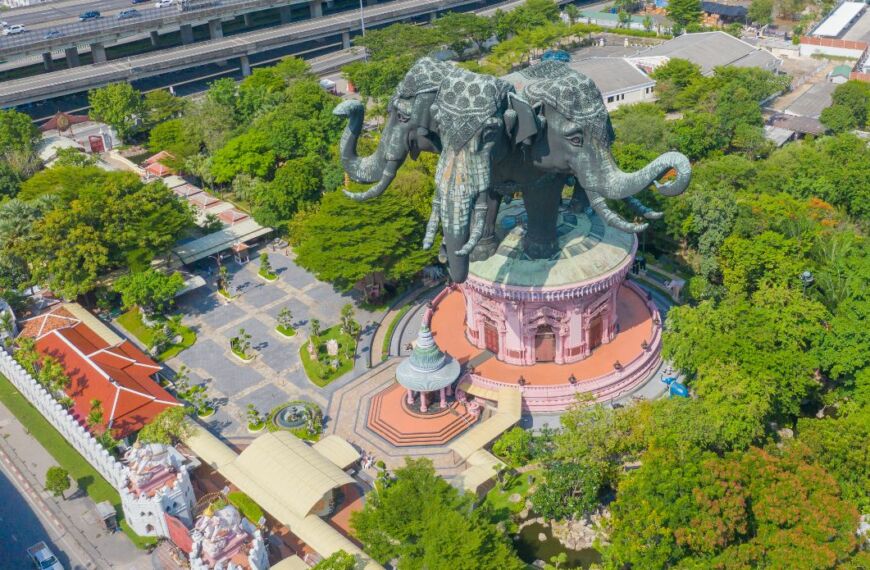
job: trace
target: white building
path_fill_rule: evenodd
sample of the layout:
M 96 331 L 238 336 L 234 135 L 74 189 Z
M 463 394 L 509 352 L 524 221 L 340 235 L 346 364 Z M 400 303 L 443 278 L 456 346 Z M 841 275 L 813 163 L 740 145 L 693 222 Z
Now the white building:
M 139 535 L 148 536 L 168 537 L 170 533 L 166 515 L 173 516 L 189 527 L 193 524 L 193 513 L 195 498 L 184 457 L 173 447 L 157 444 L 140 445 L 136 444 L 125 453 L 125 460 L 127 464 L 128 484 L 120 492 L 125 517 L 132 529 Z
M 265 570 L 269 567 L 268 556 L 262 535 L 248 520 L 244 518 L 234 506 L 229 505 L 213 512 L 210 506 L 197 520 L 191 533 L 192 549 L 189 558 L 191 570 Z
M 595 84 L 601 92 L 607 110 L 611 111 L 623 105 L 644 102 L 650 102 L 655 99 L 654 88 L 656 82 L 645 73 L 623 58 L 613 57 L 596 57 L 571 61 L 569 65 L 573 69 L 589 77 Z

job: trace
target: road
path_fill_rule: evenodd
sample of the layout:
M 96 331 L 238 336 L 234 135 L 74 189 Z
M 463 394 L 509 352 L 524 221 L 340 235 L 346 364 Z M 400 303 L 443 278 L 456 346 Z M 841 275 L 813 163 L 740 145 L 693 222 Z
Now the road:
M 132 6 L 131 0 L 73 0 L 67 1 L 54 2 L 27 7 L 11 9 L 0 14 L 0 20 L 13 24 L 21 24 L 29 28 L 47 27 L 59 24 L 77 22 L 79 14 L 92 10 L 100 11 L 104 15 L 113 15 L 122 10 Z M 153 6 L 153 1 L 139 6 Z
M 0 526 L 3 530 L 3 538 L 0 542 L 0 568 L 13 569 L 31 568 L 26 548 L 40 541 L 45 541 L 66 568 L 72 568 L 74 563 L 76 567 L 82 566 L 79 561 L 71 561 L 64 551 L 63 543 L 50 525 L 42 522 L 18 487 L 11 480 L 12 475 L 6 471 L 7 466 L 0 461 Z

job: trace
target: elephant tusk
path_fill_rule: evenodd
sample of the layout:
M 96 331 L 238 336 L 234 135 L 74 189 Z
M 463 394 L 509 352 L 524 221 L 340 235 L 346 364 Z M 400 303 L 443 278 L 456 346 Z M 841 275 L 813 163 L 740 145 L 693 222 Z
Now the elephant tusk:
M 641 233 L 649 226 L 645 223 L 639 224 L 628 222 L 622 218 L 608 207 L 604 198 L 596 192 L 592 191 L 587 191 L 590 198 L 590 205 L 597 214 L 609 225 L 625 232 L 632 233 Z
M 435 236 L 440 223 L 440 207 L 437 201 L 437 195 L 436 197 L 436 201 L 433 202 L 432 210 L 427 225 L 423 243 L 423 249 L 427 250 L 431 248 L 434 242 Z
M 631 197 L 625 200 L 633 210 L 640 215 L 649 220 L 657 220 L 663 218 L 663 213 L 653 210 L 645 205 L 637 199 L 633 197 Z
M 456 251 L 456 255 L 463 256 L 469 255 L 481 238 L 485 227 L 485 218 L 487 210 L 486 204 L 479 204 L 475 206 L 473 213 L 473 224 L 469 238 L 460 250 Z

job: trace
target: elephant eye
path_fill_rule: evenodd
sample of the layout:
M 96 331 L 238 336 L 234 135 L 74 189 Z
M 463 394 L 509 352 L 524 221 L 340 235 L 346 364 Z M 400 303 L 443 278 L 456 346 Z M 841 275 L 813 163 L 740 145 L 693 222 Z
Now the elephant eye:
M 577 134 L 579 135 L 574 135 L 570 137 L 568 139 L 571 144 L 577 146 L 582 146 L 583 144 L 583 139 L 582 135 Z
M 405 123 L 407 123 L 410 119 L 410 115 L 407 114 L 401 111 L 397 111 L 397 116 L 400 122 Z

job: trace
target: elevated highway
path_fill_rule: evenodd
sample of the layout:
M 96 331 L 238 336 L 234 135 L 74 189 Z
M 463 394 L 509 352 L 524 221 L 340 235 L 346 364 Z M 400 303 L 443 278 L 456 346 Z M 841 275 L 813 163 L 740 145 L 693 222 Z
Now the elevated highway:
M 179 47 L 109 62 L 72 68 L 0 83 L 0 107 L 11 107 L 85 91 L 114 82 L 141 79 L 206 64 L 223 62 L 233 59 L 239 59 L 244 74 L 250 73 L 248 55 L 316 39 L 340 36 L 344 48 L 350 47 L 350 33 L 360 29 L 359 13 L 355 11 L 341 13 L 287 25 Z M 402 0 L 387 4 L 371 6 L 365 10 L 366 26 L 375 26 L 427 15 L 478 2 L 478 0 Z

